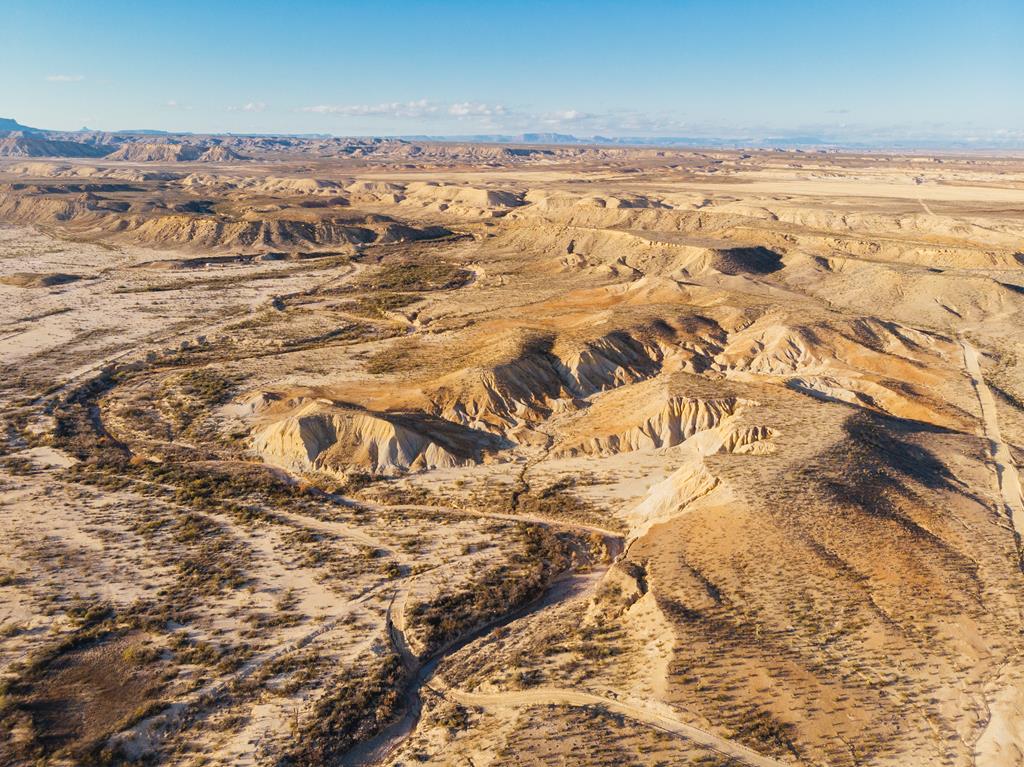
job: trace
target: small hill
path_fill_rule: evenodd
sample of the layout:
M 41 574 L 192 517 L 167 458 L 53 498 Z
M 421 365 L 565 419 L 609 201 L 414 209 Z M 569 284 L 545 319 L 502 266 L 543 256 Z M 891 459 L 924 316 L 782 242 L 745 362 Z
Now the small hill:
M 15 119 L 9 118 L 0 118 L 0 132 L 12 132 L 35 133 L 40 132 L 40 129 L 34 128 L 20 124 Z
M 137 162 L 177 162 L 194 161 L 200 159 L 203 152 L 200 147 L 184 144 L 154 143 L 126 143 L 115 151 L 107 155 L 107 159 Z
M 227 147 L 221 145 L 209 146 L 197 159 L 203 162 L 224 162 L 244 160 L 248 158 Z
M 254 445 L 267 461 L 294 471 L 322 471 L 341 475 L 354 470 L 381 476 L 393 476 L 407 472 L 468 465 L 481 462 L 485 453 L 494 451 L 500 443 L 490 435 L 422 414 L 384 414 L 353 409 L 322 401 L 315 401 L 306 404 L 288 417 L 272 423 L 256 434 Z
M 0 138 L 0 157 L 100 157 L 107 153 L 108 147 L 96 146 L 71 141 L 51 140 L 35 134 L 12 134 L 4 138 Z

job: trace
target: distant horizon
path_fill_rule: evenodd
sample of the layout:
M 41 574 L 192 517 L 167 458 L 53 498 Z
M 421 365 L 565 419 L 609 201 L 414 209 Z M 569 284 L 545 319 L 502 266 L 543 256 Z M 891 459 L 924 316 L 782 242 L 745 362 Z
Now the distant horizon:
M 0 135 L 12 127 L 5 122 L 17 123 L 17 127 L 25 131 L 61 135 L 97 133 L 131 136 L 173 137 L 177 136 L 242 137 L 282 137 L 306 139 L 402 140 L 406 141 L 554 145 L 617 146 L 627 147 L 759 150 L 788 149 L 825 149 L 835 151 L 914 151 L 948 152 L 977 150 L 1024 151 L 1024 140 L 1012 139 L 1001 141 L 978 139 L 907 138 L 899 140 L 844 141 L 806 135 L 786 135 L 734 137 L 726 136 L 622 136 L 610 137 L 597 135 L 585 136 L 545 131 L 527 131 L 516 134 L 358 134 L 270 132 L 240 132 L 178 131 L 160 128 L 138 128 L 107 130 L 85 126 L 71 130 L 50 129 L 23 123 L 16 119 L 0 116 Z

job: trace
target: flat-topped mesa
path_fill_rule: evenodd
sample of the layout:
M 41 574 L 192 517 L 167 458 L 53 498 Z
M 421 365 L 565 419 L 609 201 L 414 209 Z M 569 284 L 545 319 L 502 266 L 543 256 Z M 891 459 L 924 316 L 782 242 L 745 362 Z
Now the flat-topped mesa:
M 506 209 L 525 205 L 523 194 L 513 191 L 428 182 L 410 182 L 405 189 L 405 203 L 410 204 L 418 204 L 429 206 L 457 207 L 467 209 L 480 209 L 485 210 Z
M 371 229 L 331 220 L 307 221 L 280 219 L 226 221 L 208 217 L 197 217 L 183 214 L 174 216 L 163 216 L 143 221 L 131 231 L 131 236 L 140 242 L 157 245 L 165 244 L 194 245 L 209 247 L 254 247 L 263 246 L 284 248 L 295 245 L 354 245 L 374 242 L 381 236 Z
M 396 204 L 405 198 L 405 185 L 388 182 L 361 179 L 353 182 L 345 187 L 345 190 L 352 200 L 356 202 Z
M 378 476 L 394 476 L 410 472 L 469 465 L 480 462 L 499 447 L 499 441 L 489 435 L 416 413 L 399 415 L 375 413 L 314 400 L 292 414 L 257 431 L 253 439 L 253 447 L 269 463 L 300 473 L 312 471 L 343 475 L 356 471 Z

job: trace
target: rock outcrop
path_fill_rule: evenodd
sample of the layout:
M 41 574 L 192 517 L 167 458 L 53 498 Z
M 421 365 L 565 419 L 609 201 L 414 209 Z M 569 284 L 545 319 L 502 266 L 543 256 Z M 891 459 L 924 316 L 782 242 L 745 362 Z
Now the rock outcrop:
M 253 438 L 254 448 L 270 463 L 297 472 L 317 471 L 342 475 L 358 471 L 379 476 L 393 476 L 409 472 L 466 465 L 482 461 L 486 453 L 494 452 L 499 444 L 493 437 L 440 420 L 413 414 L 400 415 L 369 412 L 321 401 L 313 401 L 302 406 L 295 412 L 260 429 Z

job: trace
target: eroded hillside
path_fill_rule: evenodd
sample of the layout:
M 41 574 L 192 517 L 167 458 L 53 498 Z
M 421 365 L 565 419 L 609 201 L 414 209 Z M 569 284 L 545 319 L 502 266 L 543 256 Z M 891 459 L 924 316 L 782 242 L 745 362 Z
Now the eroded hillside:
M 1022 507 L 1019 470 L 1024 454 L 1024 171 L 1020 159 L 504 147 L 292 140 L 288 146 L 233 142 L 125 142 L 80 160 L 7 160 L 0 167 L 0 292 L 3 296 L 3 445 L 0 465 L 0 764 L 318 765 L 322 764 L 583 765 L 1017 765 L 1024 750 Z

